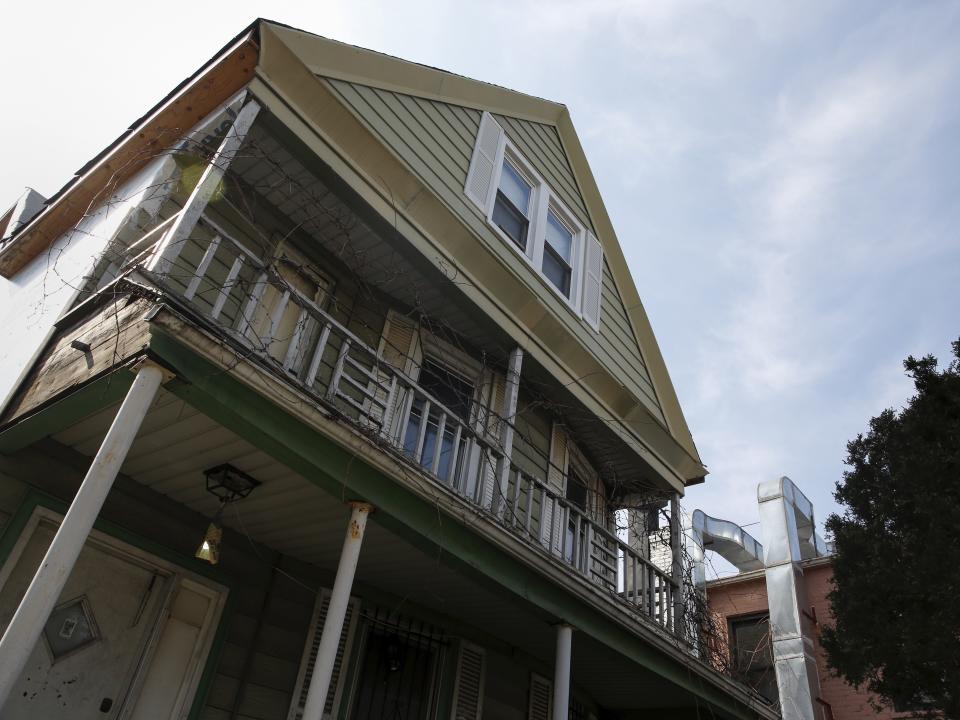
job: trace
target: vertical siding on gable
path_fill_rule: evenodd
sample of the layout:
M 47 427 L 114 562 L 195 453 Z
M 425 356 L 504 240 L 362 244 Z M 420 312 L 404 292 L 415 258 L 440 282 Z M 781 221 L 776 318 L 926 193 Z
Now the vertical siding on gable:
M 508 263 L 516 263 L 516 256 L 488 226 L 463 191 L 482 113 L 478 110 L 339 80 L 325 78 L 335 95 L 390 149 L 470 228 Z M 662 422 L 663 416 L 621 298 L 609 270 L 605 266 L 600 336 L 579 320 L 571 317 L 568 326 L 573 326 L 582 343 L 634 394 L 648 399 Z M 588 214 L 556 129 L 552 126 L 498 115 L 499 121 L 510 139 L 566 206 L 590 227 Z M 554 308 L 558 314 L 569 314 L 569 310 L 548 292 L 544 291 L 544 302 Z

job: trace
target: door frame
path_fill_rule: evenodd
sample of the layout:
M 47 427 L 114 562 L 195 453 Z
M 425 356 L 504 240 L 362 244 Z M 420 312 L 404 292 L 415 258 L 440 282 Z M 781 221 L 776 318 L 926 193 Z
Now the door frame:
M 223 620 L 230 596 L 230 586 L 210 577 L 190 570 L 169 557 L 176 555 L 167 550 L 164 557 L 143 547 L 154 544 L 156 550 L 166 550 L 156 544 L 98 521 L 85 542 L 90 543 L 118 556 L 159 572 L 167 584 L 163 601 L 156 621 L 134 665 L 124 680 L 123 698 L 114 717 L 118 720 L 128 717 L 136 703 L 136 698 L 150 668 L 153 653 L 165 627 L 169 609 L 179 586 L 184 585 L 196 592 L 208 595 L 212 600 L 191 659 L 192 667 L 179 692 L 173 718 L 195 717 L 199 703 L 205 699 L 211 662 L 216 659 L 223 641 Z M 0 535 L 0 590 L 2 590 L 38 527 L 44 522 L 59 528 L 65 514 L 49 505 L 64 507 L 65 503 L 31 489 Z

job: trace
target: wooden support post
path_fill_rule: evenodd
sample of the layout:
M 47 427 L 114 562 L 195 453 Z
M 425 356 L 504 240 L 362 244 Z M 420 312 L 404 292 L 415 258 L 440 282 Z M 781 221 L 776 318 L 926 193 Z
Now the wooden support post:
M 187 239 L 191 234 L 207 204 L 219 189 L 226 171 L 239 149 L 260 109 L 260 105 L 251 98 L 238 112 L 231 130 L 227 132 L 221 144 L 205 169 L 183 208 L 157 248 L 146 269 L 161 275 L 167 275 L 173 267 Z

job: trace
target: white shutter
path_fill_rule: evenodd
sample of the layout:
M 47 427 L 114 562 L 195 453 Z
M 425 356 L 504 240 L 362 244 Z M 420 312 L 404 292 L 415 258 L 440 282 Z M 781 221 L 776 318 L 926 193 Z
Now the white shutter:
M 482 711 L 485 675 L 485 652 L 483 648 L 468 643 L 461 642 L 457 664 L 452 706 L 452 720 L 481 720 Z
M 528 712 L 528 720 L 551 720 L 552 714 L 552 682 L 544 677 L 532 673 L 530 676 L 530 682 Z
M 599 332 L 603 275 L 603 251 L 600 243 L 593 234 L 587 233 L 584 269 L 584 285 L 582 299 L 582 316 L 595 330 Z
M 298 720 L 302 717 L 322 635 L 323 627 L 329 605 L 331 590 L 321 589 L 318 594 L 302 657 L 296 685 L 287 720 Z M 359 599 L 351 598 L 347 608 L 343 627 L 338 645 L 329 689 L 324 708 L 324 719 L 332 718 L 334 709 L 338 706 L 343 688 L 343 668 L 347 664 L 359 617 Z
M 499 156 L 504 133 L 499 125 L 488 112 L 483 112 L 476 142 L 467 177 L 465 188 L 465 193 L 486 216 L 493 192 L 493 181 L 497 168 L 497 160 Z
M 563 497 L 565 490 L 567 469 L 568 465 L 568 443 L 566 434 L 561 425 L 554 422 L 552 428 L 550 448 L 550 465 L 548 469 L 547 482 L 549 489 L 557 495 Z M 540 529 L 541 541 L 547 549 L 553 548 L 555 554 L 560 555 L 562 551 L 561 538 L 562 524 L 558 508 L 553 504 L 548 502 L 544 509 L 543 522 Z M 553 515 L 557 509 L 556 523 Z

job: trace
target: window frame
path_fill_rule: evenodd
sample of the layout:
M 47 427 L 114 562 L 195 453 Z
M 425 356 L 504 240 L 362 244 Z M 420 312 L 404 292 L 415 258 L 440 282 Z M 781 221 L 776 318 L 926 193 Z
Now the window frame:
M 562 202 L 513 144 L 504 134 L 498 149 L 485 216 L 488 225 L 511 249 L 526 260 L 540 280 L 582 319 L 583 315 L 582 302 L 587 228 Z M 525 250 L 492 220 L 505 162 L 509 164 L 531 187 L 530 210 Z M 571 233 L 572 238 L 571 257 L 571 275 L 569 296 L 565 295 L 545 274 L 542 268 L 546 242 L 548 212 L 552 212 Z
M 529 255 L 531 247 L 532 231 L 535 224 L 539 195 L 538 191 L 542 182 L 538 179 L 534 179 L 535 175 L 525 164 L 520 162 L 511 154 L 504 154 L 496 175 L 496 183 L 492 192 L 492 198 L 488 214 L 488 221 L 500 235 L 513 245 L 522 254 Z M 501 193 L 508 210 L 517 213 L 527 221 L 526 232 L 524 239 L 525 247 L 521 247 L 518 242 L 503 230 L 493 219 L 496 208 L 498 197 Z M 504 167 L 509 164 L 518 177 L 530 187 L 530 194 L 526 213 L 516 206 L 513 202 L 500 188 Z
M 540 234 L 542 236 L 536 247 L 533 260 L 535 269 L 551 288 L 582 316 L 582 310 L 580 300 L 582 293 L 583 272 L 585 259 L 584 254 L 586 230 L 557 198 L 551 194 L 548 200 L 543 217 L 543 222 Z M 571 234 L 571 257 L 570 268 L 571 272 L 569 297 L 565 296 L 543 272 L 543 257 L 546 251 L 547 240 L 546 234 L 549 221 L 547 216 L 551 212 Z
M 773 654 L 772 637 L 770 633 L 770 612 L 759 611 L 727 617 L 727 627 L 728 647 L 731 663 L 737 673 L 744 676 L 744 681 L 757 693 L 771 702 L 776 702 L 778 697 L 769 698 L 757 687 L 753 683 L 748 681 L 747 676 L 752 672 L 765 671 L 763 676 L 769 682 L 772 677 L 772 690 L 776 696 L 779 691 L 779 681 L 776 675 L 776 660 Z M 739 628 L 759 625 L 765 621 L 767 626 L 767 647 L 770 657 L 770 665 L 763 667 L 756 667 L 749 669 L 740 667 L 740 644 L 737 634 Z

